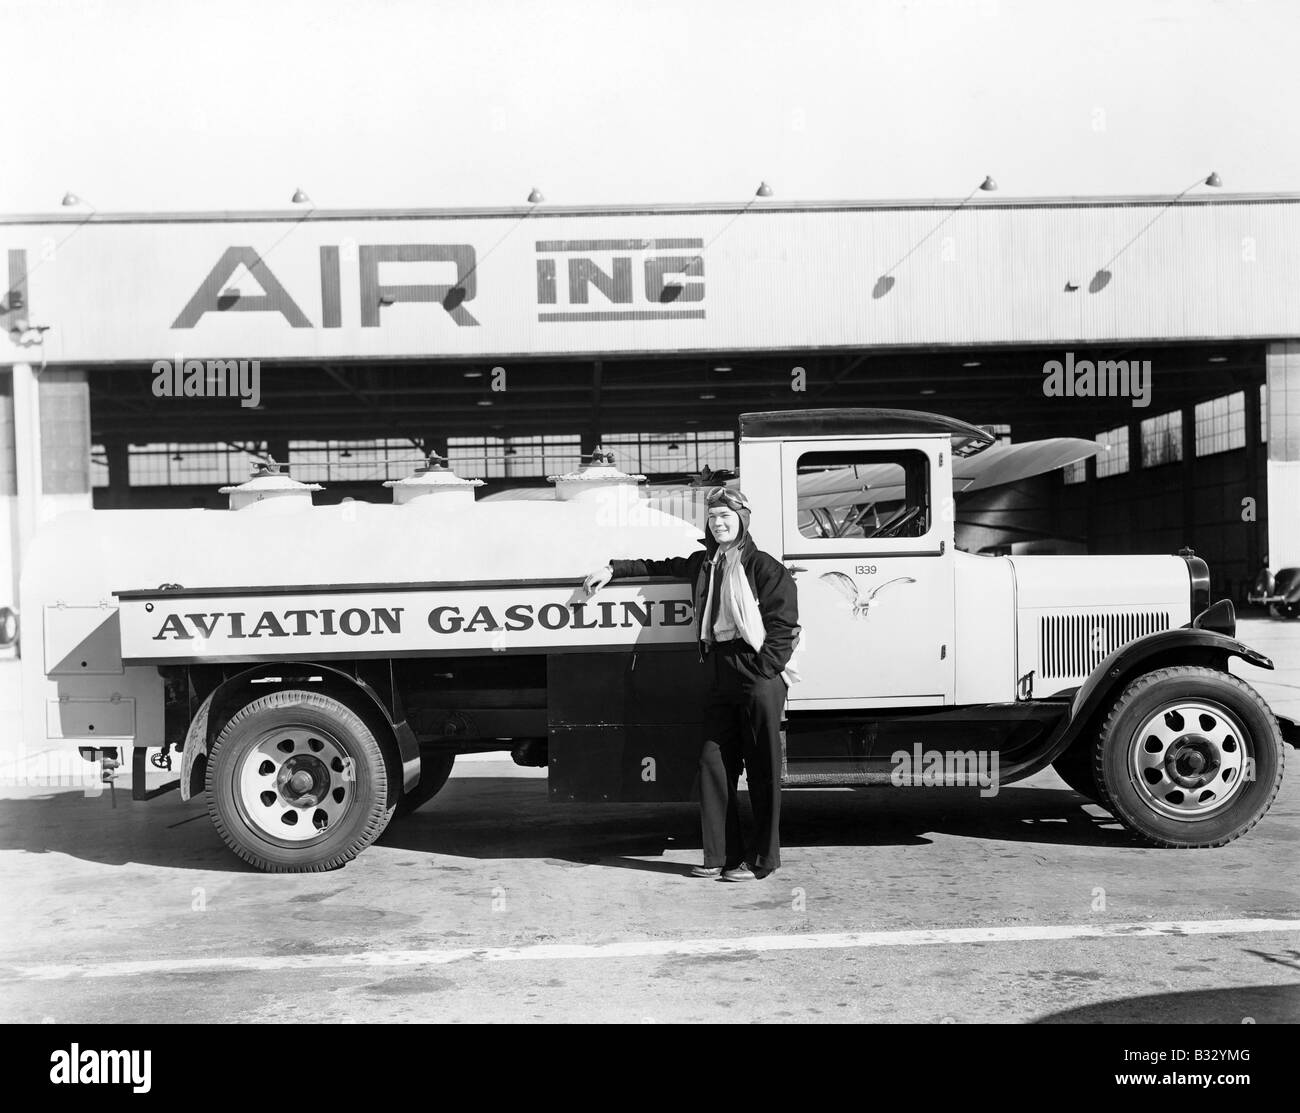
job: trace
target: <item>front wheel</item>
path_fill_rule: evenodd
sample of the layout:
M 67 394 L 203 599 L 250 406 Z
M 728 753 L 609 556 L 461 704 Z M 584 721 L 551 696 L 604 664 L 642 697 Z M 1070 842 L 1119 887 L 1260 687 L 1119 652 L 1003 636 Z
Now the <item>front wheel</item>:
M 1094 750 L 1094 774 L 1105 804 L 1131 830 L 1152 845 L 1179 849 L 1222 846 L 1245 833 L 1263 817 L 1279 790 L 1284 764 L 1284 747 L 1276 721 L 1264 701 L 1247 683 L 1230 674 L 1201 666 L 1179 666 L 1153 670 L 1130 683 L 1111 708 L 1100 731 Z
M 247 704 L 226 723 L 210 752 L 206 774 L 209 813 L 219 834 L 236 854 L 259 869 L 274 872 L 318 872 L 344 865 L 379 836 L 391 818 L 400 789 L 371 727 L 347 705 L 323 693 L 303 690 L 277 690 Z

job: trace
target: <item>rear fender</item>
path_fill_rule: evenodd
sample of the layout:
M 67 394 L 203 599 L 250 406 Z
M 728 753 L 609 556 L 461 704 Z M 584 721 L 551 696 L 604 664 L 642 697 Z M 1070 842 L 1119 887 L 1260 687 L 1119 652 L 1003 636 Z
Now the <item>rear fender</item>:
M 181 797 L 185 801 L 202 791 L 207 756 L 216 737 L 231 715 L 261 688 L 263 692 L 287 686 L 294 680 L 305 680 L 310 676 L 322 676 L 326 683 L 313 682 L 308 687 L 335 695 L 354 706 L 359 711 L 376 711 L 391 731 L 402 767 L 403 792 L 410 791 L 420 779 L 420 755 L 418 741 L 405 721 L 396 721 L 380 696 L 368 683 L 338 669 L 317 663 L 262 665 L 249 669 L 225 680 L 206 697 L 188 728 L 182 753 L 180 776 Z M 254 686 L 253 682 L 273 676 L 286 682 L 275 686 Z

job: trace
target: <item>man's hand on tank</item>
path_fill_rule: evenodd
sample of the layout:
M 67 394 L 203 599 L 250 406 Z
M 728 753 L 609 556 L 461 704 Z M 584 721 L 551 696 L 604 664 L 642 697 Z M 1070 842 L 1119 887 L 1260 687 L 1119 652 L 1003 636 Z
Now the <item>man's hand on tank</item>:
M 584 589 L 589 596 L 593 595 L 608 584 L 612 578 L 612 568 L 607 566 L 589 574 L 584 580 L 583 585 Z

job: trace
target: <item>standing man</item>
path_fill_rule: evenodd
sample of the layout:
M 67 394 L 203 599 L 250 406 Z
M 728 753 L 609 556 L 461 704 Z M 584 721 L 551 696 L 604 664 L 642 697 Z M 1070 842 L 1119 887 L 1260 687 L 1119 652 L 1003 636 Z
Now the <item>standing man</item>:
M 614 578 L 670 576 L 691 582 L 701 659 L 710 679 L 704 714 L 704 742 L 700 760 L 701 808 L 704 862 L 691 870 L 692 876 L 743 882 L 766 877 L 780 866 L 779 837 L 781 747 L 780 726 L 788 685 L 797 678 L 788 667 L 799 633 L 796 585 L 783 563 L 757 548 L 749 532 L 750 506 L 741 492 L 717 486 L 707 495 L 708 517 L 703 551 L 664 560 L 616 560 L 585 578 L 584 589 L 592 595 Z M 737 781 L 744 767 L 755 827 L 753 851 L 746 861 L 738 805 Z

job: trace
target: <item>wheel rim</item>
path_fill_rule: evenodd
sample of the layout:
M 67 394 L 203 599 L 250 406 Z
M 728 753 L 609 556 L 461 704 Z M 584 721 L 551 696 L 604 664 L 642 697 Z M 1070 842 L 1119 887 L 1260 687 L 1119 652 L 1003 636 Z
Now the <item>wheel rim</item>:
M 245 755 L 235 774 L 240 810 L 249 825 L 272 839 L 298 843 L 322 837 L 339 824 L 354 805 L 355 798 L 353 764 L 343 747 L 331 734 L 318 728 L 286 727 L 263 733 Z
M 1196 821 L 1209 818 L 1226 808 L 1242 790 L 1245 779 L 1248 736 L 1240 721 L 1223 706 L 1204 700 L 1182 700 L 1164 705 L 1149 717 L 1130 742 L 1129 769 L 1133 787 L 1145 804 L 1159 814 L 1179 820 Z

